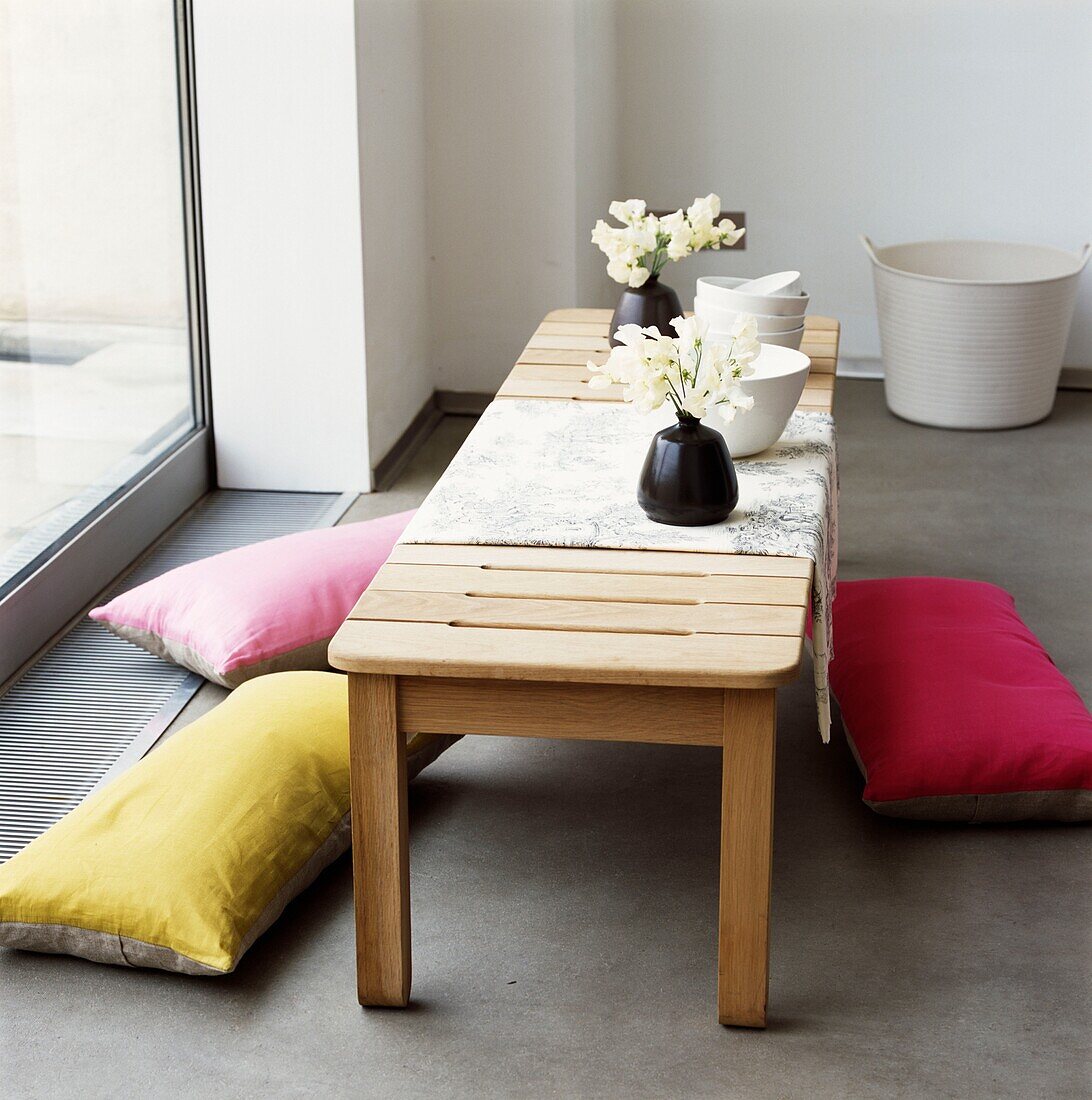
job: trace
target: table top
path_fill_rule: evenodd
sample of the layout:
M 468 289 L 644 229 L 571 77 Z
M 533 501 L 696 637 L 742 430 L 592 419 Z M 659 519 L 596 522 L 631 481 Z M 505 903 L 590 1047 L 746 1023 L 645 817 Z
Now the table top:
M 804 558 L 690 552 L 468 545 L 399 544 L 330 644 L 330 663 L 346 671 L 394 675 L 722 688 L 766 688 L 789 682 L 798 675 L 814 565 Z M 610 310 L 558 310 L 546 315 L 497 397 L 620 401 L 616 387 L 596 391 L 587 387 L 586 359 L 605 358 Z M 814 361 L 799 409 L 831 411 L 839 329 L 836 321 L 809 317 L 802 349 Z

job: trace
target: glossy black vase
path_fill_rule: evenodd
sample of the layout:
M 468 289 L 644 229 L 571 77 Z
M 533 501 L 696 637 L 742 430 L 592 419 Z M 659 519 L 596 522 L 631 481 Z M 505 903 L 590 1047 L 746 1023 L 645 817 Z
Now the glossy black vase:
M 670 322 L 683 314 L 679 298 L 673 289 L 659 283 L 658 277 L 650 277 L 642 287 L 624 289 L 612 318 L 610 329 L 610 346 L 619 346 L 613 335 L 620 326 L 633 323 L 643 327 L 654 326 L 665 336 L 675 336 Z
M 638 486 L 638 503 L 649 518 L 658 523 L 680 526 L 703 526 L 718 523 L 727 518 L 738 501 L 738 484 L 733 463 L 723 435 L 692 417 L 680 417 L 678 423 L 662 430 L 654 436 L 642 470 Z

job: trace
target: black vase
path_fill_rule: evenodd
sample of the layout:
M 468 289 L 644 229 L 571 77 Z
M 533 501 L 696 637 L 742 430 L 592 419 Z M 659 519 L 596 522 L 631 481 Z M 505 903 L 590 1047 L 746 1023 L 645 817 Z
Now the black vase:
M 613 315 L 610 328 L 610 343 L 612 347 L 620 344 L 613 335 L 619 327 L 626 324 L 636 324 L 642 327 L 654 326 L 665 336 L 674 336 L 674 331 L 671 327 L 671 321 L 683 314 L 679 298 L 673 289 L 659 283 L 658 277 L 652 276 L 639 288 L 628 288 L 623 291 Z
M 729 451 L 722 434 L 690 416 L 680 416 L 678 423 L 662 430 L 654 436 L 640 476 L 637 497 L 640 506 L 648 517 L 658 523 L 679 526 L 704 526 L 721 522 L 728 517 L 738 501 L 738 481 Z

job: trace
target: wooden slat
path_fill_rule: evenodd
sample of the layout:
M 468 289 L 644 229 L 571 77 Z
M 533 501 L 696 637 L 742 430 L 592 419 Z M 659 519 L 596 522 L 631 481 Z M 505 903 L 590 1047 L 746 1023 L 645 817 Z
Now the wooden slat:
M 507 568 L 534 570 L 605 573 L 625 573 L 651 576 L 668 575 L 789 576 L 811 581 L 813 565 L 809 558 L 652 550 L 627 550 L 613 549 L 400 543 L 394 546 L 389 562 L 406 564 L 471 565 L 486 569 Z
M 809 347 L 818 348 L 827 348 L 832 349 L 837 346 L 839 335 L 838 330 L 812 329 L 805 329 L 802 343 Z
M 563 308 L 550 311 L 545 318 L 545 322 L 609 323 L 613 315 L 613 310 L 608 308 Z
M 810 581 L 797 577 L 690 575 L 652 577 L 628 573 L 600 573 L 507 569 L 483 569 L 466 566 L 407 565 L 388 562 L 374 578 L 368 591 L 385 589 L 409 592 L 450 592 L 489 597 L 508 596 L 539 600 L 564 599 L 667 603 L 672 600 L 799 607 L 809 606 Z
M 605 336 L 585 336 L 569 335 L 565 336 L 545 335 L 535 335 L 530 338 L 526 346 L 527 349 L 561 349 L 599 351 L 609 351 L 609 342 Z
M 605 322 L 559 322 L 543 321 L 536 331 L 535 335 L 572 336 L 591 336 L 605 339 L 609 337 L 609 324 Z
M 328 655 L 333 666 L 345 671 L 403 675 L 696 687 L 771 688 L 792 681 L 799 672 L 803 638 L 756 635 L 649 635 L 462 627 L 426 623 L 382 622 L 348 619 L 333 638 Z M 724 578 L 710 578 L 707 585 Z
M 810 358 L 813 362 L 817 359 L 832 360 L 836 361 L 836 348 L 826 344 L 809 344 L 806 342 L 802 342 L 799 350 Z
M 806 409 L 827 412 L 831 411 L 833 394 L 829 391 L 805 389 L 797 406 L 798 410 Z
M 638 602 L 470 596 L 455 592 L 370 590 L 362 596 L 350 616 L 357 620 L 428 622 L 460 626 L 561 630 L 632 634 L 759 634 L 799 636 L 804 628 L 804 607 L 714 603 L 661 604 Z
M 836 369 L 836 359 L 823 356 L 814 356 L 809 356 L 811 360 L 810 374 L 814 374 L 819 373 L 834 374 Z
M 589 387 L 587 383 L 542 379 L 510 377 L 502 385 L 497 393 L 497 398 L 530 398 L 564 400 L 604 401 L 617 403 L 622 400 L 622 386 L 614 386 L 598 389 Z
M 833 391 L 835 387 L 835 380 L 833 376 L 825 374 L 814 374 L 810 373 L 806 383 L 807 388 L 829 391 Z
M 722 743 L 723 692 L 717 689 L 628 686 L 407 676 L 398 679 L 398 713 L 402 730 L 430 733 L 463 733 L 675 744 L 718 745 Z
M 590 360 L 598 365 L 604 364 L 609 356 L 609 351 L 566 350 L 527 348 L 520 356 L 516 363 L 523 364 L 547 364 L 552 365 L 563 364 L 574 365 L 584 367 Z
M 610 323 L 614 310 L 607 308 L 563 308 L 550 311 L 545 318 L 545 323 Z M 806 328 L 833 329 L 838 327 L 838 323 L 835 319 L 820 315 L 808 315 L 805 319 Z
M 798 410 L 830 412 L 832 408 L 832 394 L 828 391 L 805 389 L 797 406 Z
M 512 369 L 509 375 L 509 380 L 539 381 L 566 381 L 576 385 L 587 384 L 588 379 L 592 376 L 585 365 L 559 364 L 527 364 L 517 363 Z

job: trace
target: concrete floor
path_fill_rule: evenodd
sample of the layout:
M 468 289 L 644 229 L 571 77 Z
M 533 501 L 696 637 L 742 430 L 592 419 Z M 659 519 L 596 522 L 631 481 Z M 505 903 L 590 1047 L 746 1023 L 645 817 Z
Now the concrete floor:
M 859 802 L 861 782 L 842 739 L 819 743 L 808 676 L 781 693 L 772 925 L 771 1027 L 764 1033 L 724 1030 L 715 1021 L 715 939 L 720 762 L 716 749 L 490 739 L 464 739 L 411 785 L 415 1001 L 409 1011 L 360 1010 L 355 1003 L 350 869 L 342 859 L 293 905 L 229 978 L 208 980 L 99 966 L 73 959 L 0 952 L 0 1095 L 5 1096 L 718 1097 L 774 1098 L 941 1097 L 1086 1098 L 1092 1093 L 1091 830 L 1081 827 L 945 827 L 902 823 L 876 816 Z M 1053 419 L 1031 429 L 987 435 L 914 428 L 887 415 L 878 383 L 845 380 L 839 384 L 843 578 L 931 572 L 1003 583 L 1087 700 L 1092 694 L 1092 654 L 1089 650 L 1092 394 L 1061 393 Z M 448 420 L 393 492 L 360 500 L 352 518 L 407 508 L 419 500 L 464 435 L 468 421 Z M 209 690 L 191 704 L 189 719 L 218 697 Z

